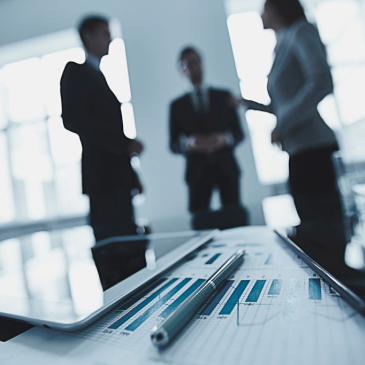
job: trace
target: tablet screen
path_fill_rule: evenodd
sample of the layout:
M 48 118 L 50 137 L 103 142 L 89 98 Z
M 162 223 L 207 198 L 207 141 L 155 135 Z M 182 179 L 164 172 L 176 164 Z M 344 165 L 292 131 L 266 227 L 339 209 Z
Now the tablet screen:
M 82 318 L 115 300 L 115 292 L 111 295 L 115 286 L 122 290 L 128 287 L 119 285 L 142 270 L 144 276 L 138 276 L 140 280 L 154 272 L 159 265 L 159 261 L 176 249 L 183 246 L 188 242 L 200 239 L 204 234 L 191 231 L 176 234 L 154 234 L 146 236 L 133 236 L 109 239 L 96 244 L 89 226 L 68 229 L 40 232 L 0 241 L 0 312 L 33 316 L 41 316 L 45 313 L 56 311 L 74 312 L 74 318 Z M 139 283 L 130 281 L 128 288 Z M 69 309 L 64 305 L 60 304 L 68 304 Z

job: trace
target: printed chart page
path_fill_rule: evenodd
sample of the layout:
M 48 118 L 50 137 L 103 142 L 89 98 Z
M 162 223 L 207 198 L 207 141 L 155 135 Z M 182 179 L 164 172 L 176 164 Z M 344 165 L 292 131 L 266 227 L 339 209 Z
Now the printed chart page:
M 70 333 L 37 328 L 31 330 L 0 347 L 0 363 L 15 364 L 23 357 L 27 364 L 36 363 L 59 364 L 65 362 L 69 364 L 177 364 L 185 365 L 218 364 L 363 364 L 365 356 L 365 320 L 341 299 L 337 292 L 331 288 L 285 245 L 274 232 L 261 226 L 229 230 L 222 233 L 213 241 L 168 274 L 156 281 L 149 291 L 137 295 L 85 329 Z M 162 321 L 234 253 L 239 247 L 246 251 L 244 263 L 200 310 L 184 330 L 169 347 L 161 351 L 152 346 L 150 335 L 152 327 Z

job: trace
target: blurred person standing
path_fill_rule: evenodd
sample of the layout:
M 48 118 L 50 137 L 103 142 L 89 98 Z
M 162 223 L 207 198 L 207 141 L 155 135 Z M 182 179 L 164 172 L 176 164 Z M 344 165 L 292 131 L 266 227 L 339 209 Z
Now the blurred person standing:
M 82 146 L 82 191 L 90 197 L 90 223 L 97 241 L 112 236 L 136 234 L 136 226 L 134 219 L 131 190 L 137 188 L 141 193 L 142 187 L 137 176 L 132 168 L 130 160 L 132 154 L 138 154 L 142 153 L 143 145 L 138 141 L 127 138 L 123 131 L 123 122 L 121 112 L 121 104 L 109 87 L 104 76 L 99 68 L 102 57 L 108 55 L 111 38 L 107 19 L 99 16 L 90 16 L 82 20 L 79 27 L 79 34 L 87 54 L 85 63 L 81 64 L 70 62 L 66 65 L 61 80 L 62 117 L 65 128 L 79 135 Z
M 273 113 L 277 118 L 277 124 L 272 133 L 272 143 L 280 145 L 289 155 L 289 186 L 297 211 L 302 223 L 335 219 L 341 219 L 342 215 L 339 195 L 337 191 L 335 173 L 332 161 L 332 153 L 339 149 L 334 132 L 330 129 L 321 117 L 317 109 L 318 105 L 322 99 L 333 92 L 333 81 L 327 60 L 325 48 L 321 40 L 317 29 L 307 21 L 303 8 L 298 0 L 266 0 L 262 16 L 264 29 L 271 29 L 275 31 L 277 39 L 274 62 L 268 77 L 268 90 L 271 100 L 271 105 L 263 105 L 250 100 L 240 99 L 250 109 Z
M 240 186 L 239 181 L 240 171 L 233 153 L 234 148 L 243 140 L 244 136 L 237 113 L 234 107 L 229 105 L 230 93 L 225 90 L 209 87 L 203 82 L 203 66 L 201 56 L 194 47 L 186 47 L 181 52 L 179 58 L 179 67 L 183 74 L 189 81 L 192 87 L 191 91 L 173 101 L 170 108 L 170 149 L 175 153 L 184 155 L 187 161 L 186 180 L 189 187 L 189 210 L 194 215 L 193 225 L 195 229 L 212 228 L 227 228 L 232 226 L 243 225 L 247 224 L 245 212 L 240 204 Z M 223 209 L 221 214 L 210 213 L 210 202 L 212 194 L 214 188 L 219 189 Z

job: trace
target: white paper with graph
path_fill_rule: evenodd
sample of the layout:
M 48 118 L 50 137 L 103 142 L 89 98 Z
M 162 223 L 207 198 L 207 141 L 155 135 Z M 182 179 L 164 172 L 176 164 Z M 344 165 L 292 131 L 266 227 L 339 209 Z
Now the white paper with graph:
M 118 364 L 123 363 L 222 364 L 362 364 L 365 357 L 365 320 L 350 307 L 288 248 L 283 245 L 274 233 L 264 228 L 233 229 L 222 234 L 206 248 L 198 252 L 196 256 L 159 280 L 149 292 L 140 294 L 87 328 L 73 333 L 62 333 L 36 328 L 0 347 L 1 353 L 5 350 L 14 351 L 17 347 L 29 354 L 28 360 L 34 355 L 38 362 L 47 360 L 50 364 L 61 356 L 70 363 Z M 160 351 L 153 347 L 150 338 L 151 328 L 165 318 L 181 303 L 208 277 L 239 248 L 243 248 L 247 254 L 241 267 L 200 311 L 186 328 L 166 350 Z

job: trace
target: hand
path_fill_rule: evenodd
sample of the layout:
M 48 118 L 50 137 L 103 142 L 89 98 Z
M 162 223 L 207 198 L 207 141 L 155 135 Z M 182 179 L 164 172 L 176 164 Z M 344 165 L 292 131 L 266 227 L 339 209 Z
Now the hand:
M 226 134 L 222 132 L 218 132 L 210 135 L 210 137 L 212 141 L 214 151 L 217 150 L 224 148 L 227 144 L 227 141 Z
M 129 154 L 135 154 L 140 155 L 143 150 L 143 144 L 137 140 L 131 140 L 129 144 L 128 149 Z
M 278 145 L 276 146 L 280 147 L 281 143 L 280 137 L 278 132 L 276 128 L 272 131 L 271 136 L 271 143 L 274 145 Z
M 247 105 L 248 103 L 249 102 L 245 99 L 241 97 L 237 97 L 239 98 L 230 95 L 228 98 L 227 102 L 230 107 L 235 108 L 241 105 Z
M 226 137 L 224 133 L 215 133 L 207 135 L 193 135 L 189 137 L 187 145 L 189 150 L 193 152 L 202 153 L 211 153 L 222 148 L 226 146 L 227 140 L 226 142 Z
M 143 186 L 140 181 L 138 177 L 135 182 L 134 190 L 135 188 L 138 192 L 138 194 L 143 194 L 144 190 Z

